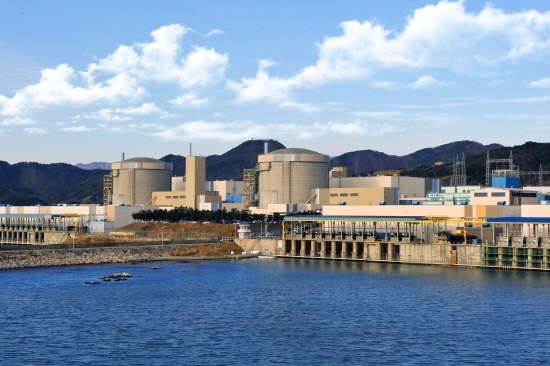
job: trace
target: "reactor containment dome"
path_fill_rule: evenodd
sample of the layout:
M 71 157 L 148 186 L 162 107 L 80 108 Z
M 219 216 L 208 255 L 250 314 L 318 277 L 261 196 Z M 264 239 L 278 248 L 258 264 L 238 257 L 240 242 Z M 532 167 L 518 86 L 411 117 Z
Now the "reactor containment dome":
M 256 169 L 259 175 L 258 180 L 259 208 L 267 208 L 267 204 L 282 204 L 305 203 L 311 199 L 311 189 L 318 188 L 328 188 L 328 176 L 329 156 L 323 155 L 310 150 L 297 148 L 285 148 L 258 156 L 258 163 Z
M 157 191 L 171 191 L 171 181 L 172 163 L 168 163 L 151 158 L 143 157 L 138 157 L 112 163 L 110 176 L 111 180 L 111 205 L 145 205 L 149 203 L 152 197 L 152 192 Z

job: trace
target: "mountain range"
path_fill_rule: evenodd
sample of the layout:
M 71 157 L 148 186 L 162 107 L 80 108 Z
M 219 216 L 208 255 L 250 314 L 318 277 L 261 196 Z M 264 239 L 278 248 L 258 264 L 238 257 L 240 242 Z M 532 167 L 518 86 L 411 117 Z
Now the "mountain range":
M 473 141 L 458 141 L 431 148 L 425 148 L 404 156 L 389 155 L 378 151 L 364 150 L 350 152 L 330 158 L 330 166 L 347 166 L 348 174 L 356 176 L 366 176 L 374 174 L 395 173 L 412 176 L 421 176 L 448 179 L 452 173 L 452 163 L 455 158 L 465 156 L 468 180 L 468 184 L 484 184 L 487 152 L 494 159 L 508 159 L 512 150 L 514 162 L 523 171 L 537 171 L 543 167 L 550 165 L 550 143 L 540 143 L 528 142 L 523 145 L 511 147 L 505 147 L 499 144 L 484 145 Z M 103 195 L 103 176 L 109 173 L 109 163 L 97 162 L 75 166 L 63 163 L 45 164 L 30 162 L 11 164 L 0 160 L 0 204 L 21 205 L 52 205 L 62 203 L 101 203 Z M 269 152 L 285 148 L 280 142 L 273 140 L 248 140 L 221 155 L 211 155 L 206 157 L 207 180 L 243 180 L 243 169 L 255 167 L 258 155 L 264 154 L 264 143 L 268 142 Z M 171 154 L 163 157 L 159 160 L 173 163 L 173 175 L 180 176 L 185 175 L 185 157 Z

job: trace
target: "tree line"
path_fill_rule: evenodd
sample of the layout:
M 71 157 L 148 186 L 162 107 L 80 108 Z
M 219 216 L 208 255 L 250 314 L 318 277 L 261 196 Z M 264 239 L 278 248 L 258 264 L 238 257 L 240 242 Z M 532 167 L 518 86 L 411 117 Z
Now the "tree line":
M 199 210 L 186 207 L 180 207 L 168 210 L 166 209 L 142 210 L 131 215 L 134 220 L 145 221 L 180 222 L 211 222 L 222 223 L 241 222 L 264 221 L 280 221 L 282 218 L 278 212 L 272 215 L 256 214 L 252 214 L 247 211 L 241 210 L 234 208 L 228 211 L 224 208 L 219 210 L 212 211 L 208 210 Z

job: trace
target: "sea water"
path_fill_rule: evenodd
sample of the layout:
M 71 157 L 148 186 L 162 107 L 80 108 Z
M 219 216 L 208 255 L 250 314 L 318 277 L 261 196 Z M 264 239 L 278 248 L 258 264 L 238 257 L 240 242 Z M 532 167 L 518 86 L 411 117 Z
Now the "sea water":
M 519 365 L 548 364 L 550 360 L 550 273 L 332 261 L 286 259 L 256 260 L 234 261 L 167 262 L 7 270 L 0 271 L 0 364 L 13 365 L 365 365 L 412 365 L 512 364 Z M 125 281 L 105 282 L 98 278 L 117 272 L 128 272 L 133 276 Z M 90 281 L 99 281 L 97 285 L 85 284 Z

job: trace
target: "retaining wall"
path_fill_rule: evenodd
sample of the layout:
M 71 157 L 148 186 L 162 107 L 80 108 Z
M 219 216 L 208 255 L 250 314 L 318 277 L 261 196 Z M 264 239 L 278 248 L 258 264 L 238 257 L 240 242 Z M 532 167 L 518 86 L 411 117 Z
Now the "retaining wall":
M 0 269 L 42 267 L 57 266 L 91 264 L 116 263 L 125 263 L 135 261 L 160 260 L 174 259 L 173 253 L 175 249 L 184 245 L 173 245 L 163 245 L 132 247 L 85 248 L 65 249 L 53 249 L 10 251 L 0 252 Z

